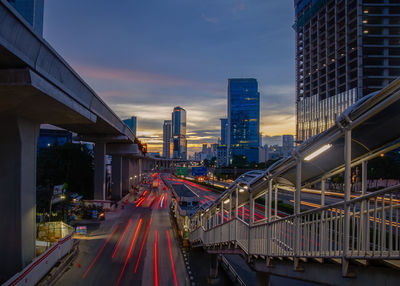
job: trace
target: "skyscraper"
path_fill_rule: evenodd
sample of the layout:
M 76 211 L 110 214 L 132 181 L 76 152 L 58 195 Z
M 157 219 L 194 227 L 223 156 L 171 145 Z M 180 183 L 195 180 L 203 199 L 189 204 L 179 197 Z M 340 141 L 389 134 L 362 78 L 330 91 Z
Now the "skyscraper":
M 171 151 L 171 145 L 172 127 L 172 121 L 170 120 L 164 120 L 163 129 L 163 157 L 168 158 L 168 159 L 171 158 L 170 149 Z
M 131 118 L 123 120 L 124 123 L 131 129 L 135 136 L 136 136 L 137 124 L 137 120 L 136 116 L 132 116 Z
M 294 147 L 294 139 L 293 135 L 283 135 L 282 138 L 282 152 L 284 157 L 290 156 L 293 151 Z
M 220 119 L 221 127 L 221 136 L 220 134 L 221 140 L 221 145 L 226 145 L 227 143 L 227 135 L 228 119 L 226 118 L 222 118 Z
M 295 0 L 295 23 L 293 27 L 296 32 L 296 112 L 297 118 L 296 131 L 297 141 L 301 142 L 329 128 L 335 123 L 335 119 L 348 107 L 364 96 L 380 89 L 400 75 L 400 58 L 400 19 L 398 15 L 400 11 L 400 1 L 393 0 Z
M 43 36 L 43 27 L 44 5 L 44 0 L 7 0 L 19 13 L 27 22 L 31 24 L 33 28 L 39 35 Z
M 173 158 L 187 160 L 187 151 L 186 128 L 186 110 L 178 106 L 174 108 L 172 115 L 172 126 L 173 148 Z
M 228 164 L 232 163 L 235 156 L 241 156 L 249 162 L 258 162 L 259 158 L 258 154 L 260 145 L 259 127 L 260 113 L 260 94 L 258 91 L 258 84 L 256 79 L 248 78 L 242 78 L 238 79 L 228 79 L 228 110 L 227 155 Z

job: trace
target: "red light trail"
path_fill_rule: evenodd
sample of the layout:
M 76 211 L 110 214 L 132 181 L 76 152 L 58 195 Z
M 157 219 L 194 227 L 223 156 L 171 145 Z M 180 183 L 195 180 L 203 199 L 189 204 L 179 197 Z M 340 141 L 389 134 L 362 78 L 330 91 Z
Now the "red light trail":
M 87 274 L 96 261 L 106 245 L 111 237 L 114 233 L 118 227 L 118 224 L 114 229 L 110 235 L 107 239 L 106 241 L 97 255 L 87 270 L 84 274 L 82 278 L 83 280 Z
M 139 221 L 138 225 L 135 232 L 134 236 L 132 240 L 128 255 L 127 256 L 126 260 L 120 275 L 118 279 L 117 286 L 118 286 L 122 277 L 124 271 L 126 267 L 128 261 L 131 255 L 134 243 L 136 239 L 137 234 L 141 224 L 142 220 L 142 217 Z
M 151 224 L 152 218 L 150 218 L 150 222 L 149 223 L 143 240 L 139 254 L 138 259 L 136 264 L 134 273 L 136 273 L 140 260 L 140 259 L 144 245 L 148 234 L 149 229 Z
M 125 229 L 115 249 L 112 256 L 113 259 L 115 255 L 117 250 L 118 249 L 121 242 L 128 228 L 132 221 L 132 219 L 131 219 Z
M 154 260 L 155 258 L 154 262 L 155 268 L 154 267 L 155 275 L 154 273 L 155 277 L 155 286 L 158 286 L 158 273 L 157 256 L 157 229 L 155 232 L 155 238 L 154 255 Z
M 175 285 L 175 286 L 179 285 L 177 283 L 177 280 L 175 270 L 172 254 L 172 252 L 170 240 L 169 233 L 167 229 L 167 234 L 169 249 L 170 256 L 171 262 L 173 273 Z

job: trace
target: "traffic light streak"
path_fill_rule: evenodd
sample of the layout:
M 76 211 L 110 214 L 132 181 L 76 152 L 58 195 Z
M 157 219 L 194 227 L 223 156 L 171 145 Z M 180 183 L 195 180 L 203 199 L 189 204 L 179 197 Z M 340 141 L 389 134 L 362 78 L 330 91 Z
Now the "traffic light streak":
M 132 219 L 131 219 L 125 229 L 115 249 L 112 256 L 113 259 L 115 255 L 117 250 L 118 249 L 121 242 L 128 228 L 132 221 Z
M 117 225 L 112 232 L 103 245 L 101 249 L 89 267 L 84 274 L 82 278 L 83 280 L 87 274 L 98 258 L 104 249 L 109 240 L 114 233 L 118 227 L 118 225 Z
M 149 223 L 143 240 L 139 254 L 135 268 L 134 274 L 135 273 L 136 273 L 140 260 L 143 248 L 146 241 L 146 240 L 148 233 L 152 220 L 152 218 L 150 218 L 150 222 Z
M 121 279 L 127 264 L 129 259 L 131 255 L 135 240 L 136 240 L 137 234 L 140 228 L 141 223 L 142 221 L 142 217 L 139 221 L 138 225 L 135 232 L 134 236 L 131 243 L 129 251 L 127 256 L 122 270 L 120 275 L 118 279 L 117 286 L 119 285 Z

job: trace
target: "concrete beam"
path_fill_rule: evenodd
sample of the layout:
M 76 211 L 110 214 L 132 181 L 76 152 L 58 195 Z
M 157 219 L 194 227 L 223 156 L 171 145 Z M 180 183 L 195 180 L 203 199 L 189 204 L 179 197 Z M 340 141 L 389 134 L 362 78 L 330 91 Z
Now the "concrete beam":
M 40 125 L 38 122 L 33 122 L 20 117 L 8 114 L 2 114 L 0 117 L 0 142 L 0 207 L 2 214 L 0 226 L 3 231 L 0 237 L 0 280 L 7 279 L 27 265 L 35 256 L 36 224 L 36 171 L 37 141 Z
M 272 263 L 273 267 L 267 267 L 265 260 L 257 260 L 252 263 L 252 268 L 256 271 L 264 272 L 271 275 L 279 276 L 321 284 L 348 286 L 381 285 L 397 285 L 400 280 L 400 271 L 397 271 L 390 268 L 369 266 L 368 267 L 353 265 L 351 267 L 351 271 L 355 274 L 355 278 L 347 278 L 342 276 L 342 266 L 339 264 L 310 262 L 304 263 L 301 265 L 304 271 L 293 271 L 293 261 L 273 261 Z
M 107 148 L 106 151 L 108 155 L 114 155 L 133 156 L 140 156 L 141 152 L 139 151 L 138 146 L 137 144 L 107 144 Z

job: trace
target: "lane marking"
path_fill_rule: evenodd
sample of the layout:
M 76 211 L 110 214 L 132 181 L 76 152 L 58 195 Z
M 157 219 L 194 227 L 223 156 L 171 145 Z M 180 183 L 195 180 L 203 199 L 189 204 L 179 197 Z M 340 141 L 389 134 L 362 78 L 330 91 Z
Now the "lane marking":
M 109 240 L 114 233 L 118 227 L 118 225 L 117 225 L 112 232 L 103 245 L 101 249 L 89 267 L 84 274 L 82 278 L 83 280 L 87 274 L 98 258 L 100 254 L 101 254 Z

